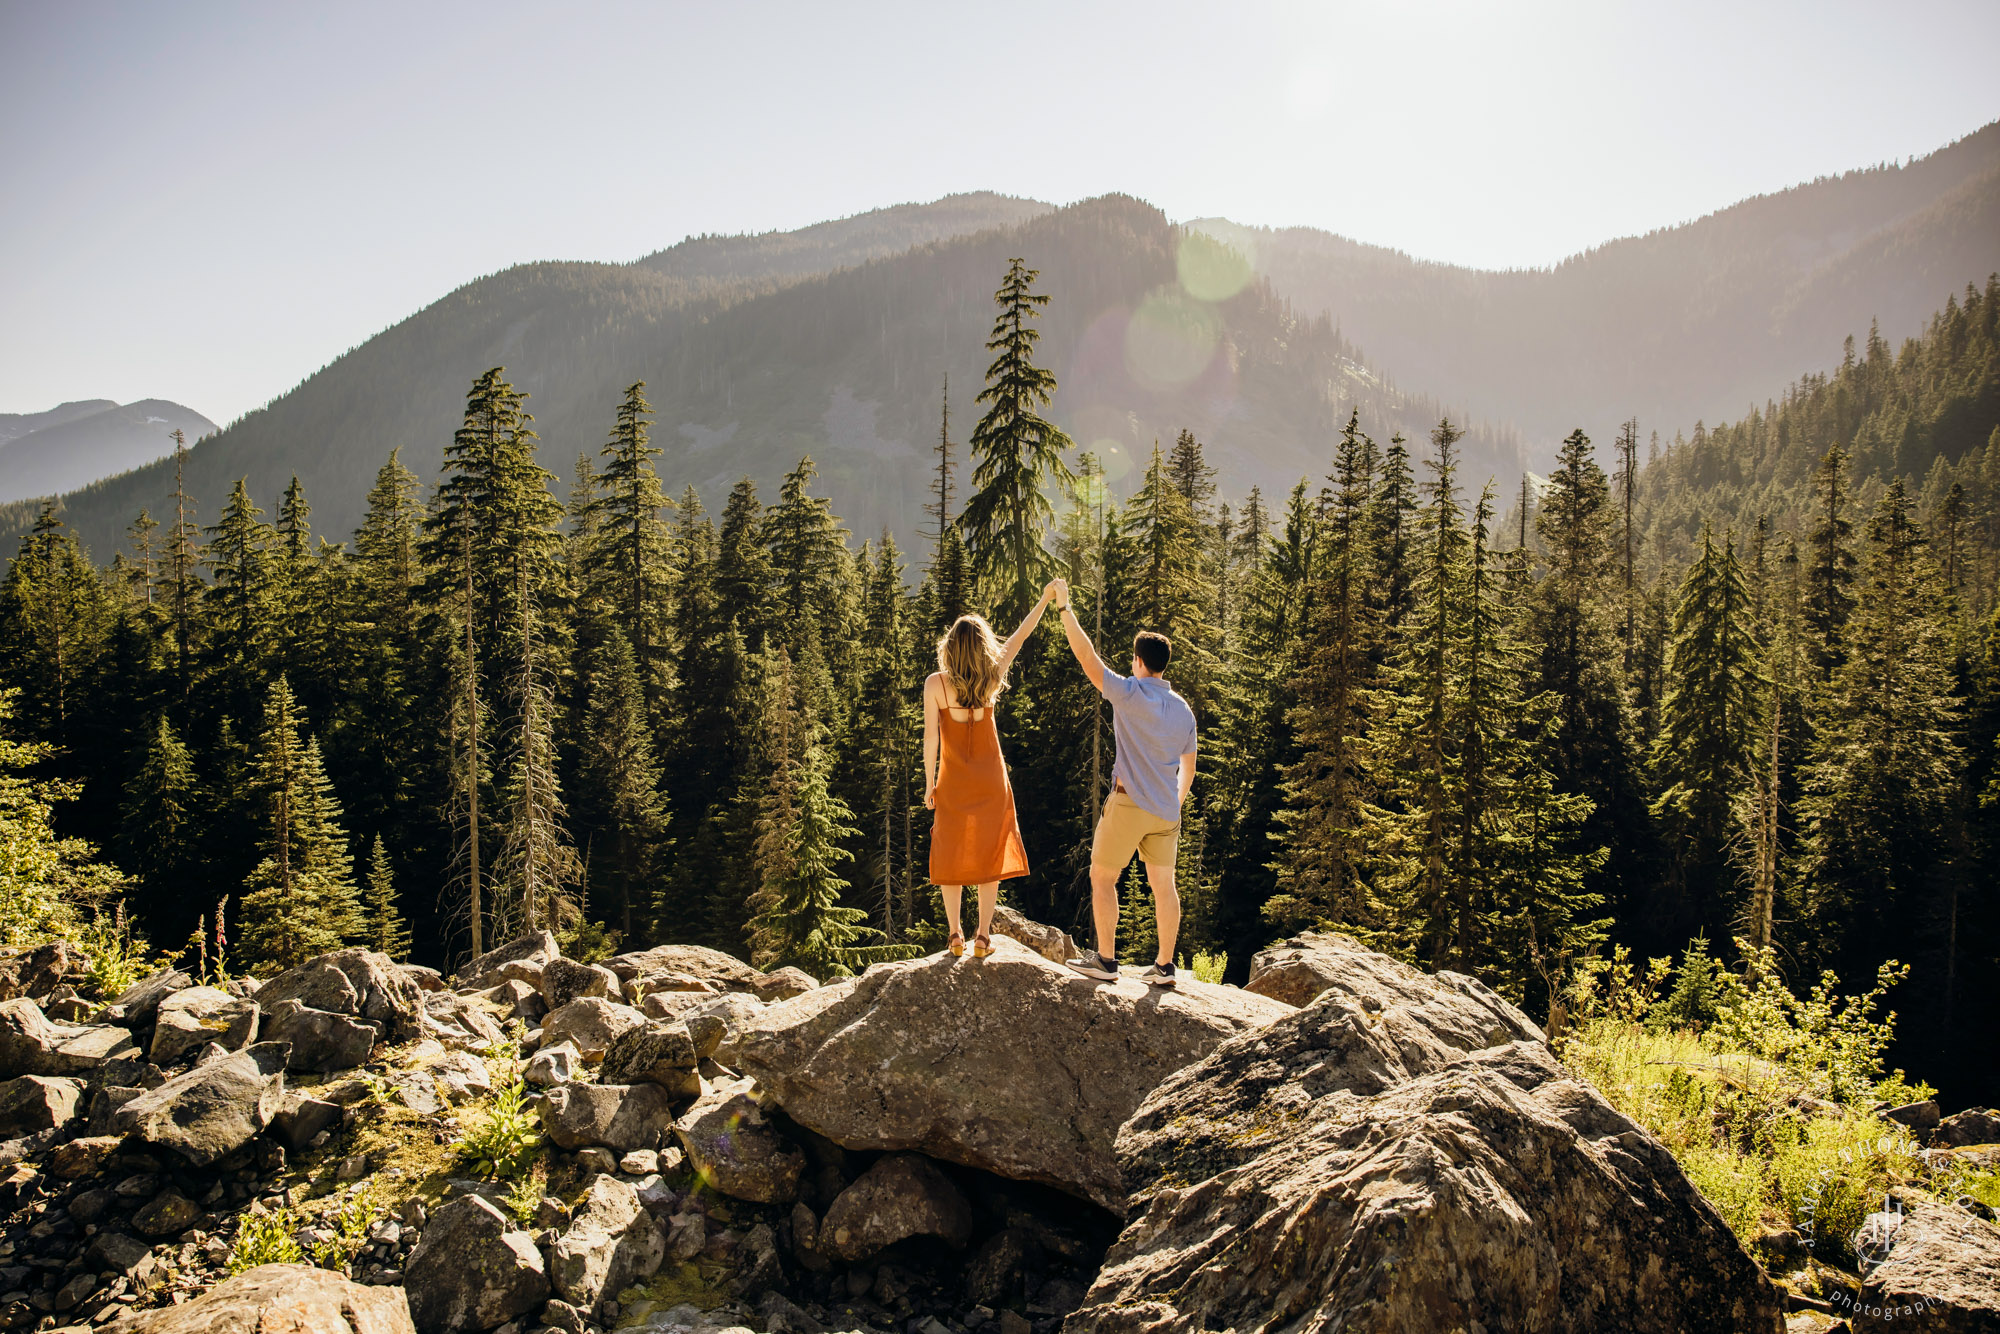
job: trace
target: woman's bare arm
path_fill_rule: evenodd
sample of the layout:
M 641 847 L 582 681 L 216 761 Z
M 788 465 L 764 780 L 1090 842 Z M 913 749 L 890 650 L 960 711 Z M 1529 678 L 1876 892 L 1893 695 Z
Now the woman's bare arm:
M 1038 625 L 1043 613 L 1053 596 L 1053 583 L 1044 590 L 1042 596 L 1003 646 L 999 662 L 999 672 L 1004 676 L 1029 636 Z
M 939 758 L 939 741 L 938 716 L 942 692 L 940 675 L 934 674 L 926 680 L 923 693 L 924 704 L 923 760 L 926 777 L 925 792 L 925 804 L 928 809 L 934 807 L 934 794 L 938 776 Z

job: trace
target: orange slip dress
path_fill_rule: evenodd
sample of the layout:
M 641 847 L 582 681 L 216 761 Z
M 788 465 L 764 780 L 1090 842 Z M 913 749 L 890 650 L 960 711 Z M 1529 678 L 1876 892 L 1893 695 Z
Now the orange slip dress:
M 940 712 L 940 771 L 936 791 L 930 858 L 930 879 L 940 886 L 975 885 L 1028 875 L 1029 867 L 1019 832 L 1007 769 L 1001 753 L 992 707 L 966 711 L 977 716 L 963 720 L 953 719 L 949 706 Z

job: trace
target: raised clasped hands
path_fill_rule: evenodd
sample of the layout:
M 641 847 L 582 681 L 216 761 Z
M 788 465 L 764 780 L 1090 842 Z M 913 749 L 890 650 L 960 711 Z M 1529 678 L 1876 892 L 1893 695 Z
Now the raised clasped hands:
M 1066 609 L 1069 604 L 1069 592 L 1065 578 L 1057 577 L 1049 581 L 1044 590 L 1045 598 L 1052 600 L 1058 611 Z

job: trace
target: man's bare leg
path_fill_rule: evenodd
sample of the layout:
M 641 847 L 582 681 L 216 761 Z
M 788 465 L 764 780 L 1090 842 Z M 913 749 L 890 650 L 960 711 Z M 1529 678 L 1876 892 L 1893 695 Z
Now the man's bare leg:
M 1177 893 L 1175 868 L 1172 864 L 1156 865 L 1148 863 L 1145 868 L 1155 901 L 1158 943 L 1157 963 L 1173 964 L 1181 918 L 1181 908 Z
M 1116 930 L 1119 910 L 1117 888 L 1120 869 L 1106 869 L 1093 865 L 1090 870 L 1094 921 L 1097 951 L 1106 959 L 1116 960 Z

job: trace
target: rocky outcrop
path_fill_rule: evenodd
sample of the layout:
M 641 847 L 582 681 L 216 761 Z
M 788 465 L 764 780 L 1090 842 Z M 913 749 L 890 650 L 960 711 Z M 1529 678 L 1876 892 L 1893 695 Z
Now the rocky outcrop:
M 190 1302 L 144 1313 L 116 1325 L 119 1334 L 415 1334 L 409 1305 L 401 1288 L 359 1285 L 327 1270 L 301 1264 L 270 1264 L 253 1268 L 226 1280 Z
M 179 969 L 167 968 L 158 971 L 131 986 L 108 1003 L 95 1017 L 98 1022 L 115 1024 L 135 1031 L 144 1029 L 151 1025 L 161 1004 L 170 996 L 193 986 L 193 978 Z
M 747 963 L 719 951 L 695 945 L 670 944 L 618 956 L 608 964 L 620 978 L 645 984 L 647 990 L 672 989 L 663 984 L 646 983 L 649 978 L 678 978 L 701 983 L 715 991 L 753 991 L 760 972 Z
M 774 1128 L 753 1094 L 751 1081 L 746 1079 L 717 1086 L 699 1099 L 679 1120 L 674 1130 L 690 1162 L 705 1183 L 726 1196 L 759 1203 L 788 1203 L 796 1197 L 805 1162 L 804 1154 Z
M 553 1144 L 568 1151 L 596 1145 L 620 1154 L 637 1149 L 658 1149 L 667 1143 L 674 1129 L 672 1106 L 667 1091 L 654 1084 L 618 1085 L 572 1083 L 553 1086 L 542 1097 L 540 1115 L 545 1134 Z
M 242 1146 L 264 1129 L 282 1103 L 288 1048 L 282 1043 L 264 1043 L 199 1066 L 129 1100 L 111 1116 L 112 1130 L 152 1145 L 173 1150 L 195 1166 L 206 1166 Z
M 28 950 L 0 952 L 0 1001 L 23 996 L 46 997 L 60 986 L 81 986 L 89 977 L 90 961 L 88 956 L 77 944 L 59 938 Z
M 1546 1041 L 1544 1032 L 1513 1005 L 1473 977 L 1450 971 L 1429 974 L 1366 947 L 1351 937 L 1336 933 L 1304 933 L 1255 954 L 1245 990 L 1301 1007 L 1330 990 L 1371 1014 L 1392 1009 L 1454 1050 L 1469 1051 L 1517 1040 Z
M 2000 1143 L 2000 1113 L 1988 1108 L 1970 1108 L 1943 1119 L 1938 1123 L 1931 1137 L 1931 1143 L 1938 1146 L 1957 1147 Z
M 684 1023 L 668 1021 L 655 1023 L 625 1032 L 613 1040 L 603 1056 L 600 1079 L 609 1083 L 650 1083 L 660 1086 L 676 1099 L 692 1100 L 701 1094 L 696 1048 Z
M 507 978 L 506 965 L 516 963 L 533 965 L 533 978 L 538 978 L 540 969 L 561 956 L 558 943 L 552 931 L 542 930 L 520 936 L 474 958 L 459 968 L 457 976 L 460 984 L 468 989 L 483 989 Z
M 565 1300 L 587 1312 L 595 1312 L 604 1300 L 656 1272 L 666 1253 L 666 1236 L 641 1203 L 632 1185 L 601 1174 L 592 1183 L 567 1232 L 550 1248 L 549 1271 L 554 1288 Z
M 528 1233 L 518 1230 L 496 1206 L 479 1195 L 466 1195 L 443 1204 L 423 1227 L 422 1238 L 410 1257 L 404 1277 L 411 1315 L 420 1334 L 465 1334 L 491 1329 L 536 1310 L 549 1298 L 550 1286 L 542 1254 Z
M 994 933 L 1014 940 L 1040 956 L 1057 964 L 1063 964 L 1067 959 L 1079 956 L 1079 950 L 1067 932 L 1032 920 L 1007 905 L 996 905 L 992 923 Z
M 737 1039 L 729 1058 L 795 1121 L 849 1149 L 915 1151 L 1020 1180 L 1043 1182 L 1117 1211 L 1124 1205 L 1125 1187 L 1113 1149 L 1118 1128 L 1159 1082 L 1231 1038 L 1289 1013 L 1276 1001 L 1190 980 L 1175 990 L 1154 990 L 1135 980 L 1097 985 L 1001 937 L 992 956 L 975 962 L 941 955 L 872 967 L 864 974 L 766 1009 Z
M 820 1223 L 817 1238 L 819 1249 L 836 1259 L 851 1262 L 864 1260 L 899 1241 L 919 1235 L 936 1236 L 955 1248 L 964 1248 L 973 1231 L 972 1209 L 962 1193 L 931 1160 L 911 1153 L 885 1156 L 839 1194 Z
M 426 993 L 387 955 L 362 949 L 344 949 L 316 957 L 267 981 L 255 995 L 266 1016 L 266 1034 L 272 1031 L 284 1002 L 295 1000 L 302 1009 L 346 1016 L 373 1027 L 379 1041 L 400 1042 L 418 1038 Z
M 758 999 L 768 1002 L 789 999 L 818 988 L 818 981 L 799 968 L 788 966 L 760 974 L 751 981 L 750 990 Z
M 557 958 L 544 966 L 539 977 L 539 990 L 548 1010 L 553 1011 L 577 999 L 588 997 L 622 998 L 621 984 L 616 975 L 604 967 L 579 963 L 565 958 Z
M 1064 1326 L 1072 1334 L 1168 1334 L 1230 1328 L 1338 1329 L 1356 1334 L 1424 1329 L 1531 1329 L 1571 1334 L 1779 1330 L 1780 1296 L 1667 1152 L 1531 1040 L 1485 1048 L 1479 1015 L 1493 1013 L 1485 998 L 1441 978 L 1431 995 L 1383 959 L 1366 985 L 1328 987 L 1314 1003 L 1261 1031 L 1236 1038 L 1158 1086 L 1118 1136 L 1118 1160 L 1139 1212 L 1113 1247 L 1084 1305 Z
M 309 1007 L 290 998 L 276 1002 L 263 1017 L 262 1030 L 266 1039 L 286 1043 L 290 1049 L 289 1066 L 292 1070 L 328 1072 L 354 1068 L 366 1062 L 383 1032 L 378 1024 L 342 1013 Z
M 1881 1239 L 1887 1257 L 1867 1269 L 1862 1287 L 1851 1301 L 1842 1296 L 1834 1300 L 1835 1313 L 1847 1315 L 1855 1331 L 1914 1328 L 1946 1334 L 1987 1334 L 2000 1328 L 2000 1229 L 1959 1209 L 1919 1198 L 1910 1200 Z

